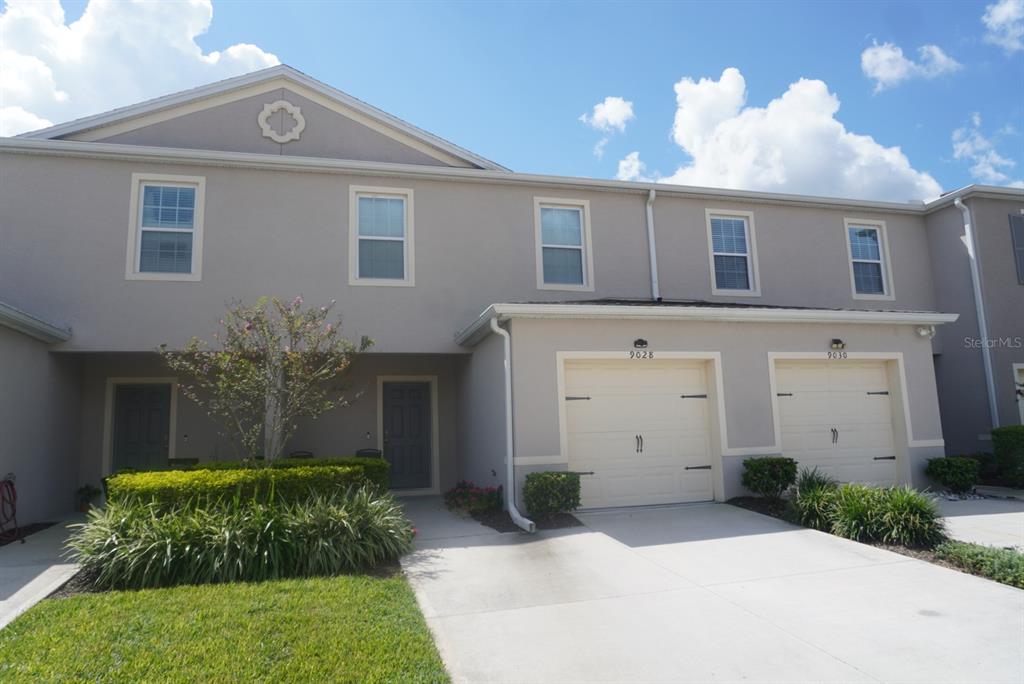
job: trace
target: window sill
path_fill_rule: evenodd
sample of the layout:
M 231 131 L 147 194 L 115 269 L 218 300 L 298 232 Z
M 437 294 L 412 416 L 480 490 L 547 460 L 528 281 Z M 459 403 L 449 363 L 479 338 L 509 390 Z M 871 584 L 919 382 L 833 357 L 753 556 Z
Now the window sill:
M 537 290 L 554 291 L 592 292 L 594 289 L 593 285 L 550 284 L 538 283 Z
M 356 278 L 349 278 L 349 286 L 393 287 L 414 287 L 416 283 L 412 280 L 386 279 Z
M 712 296 L 733 297 L 761 297 L 761 290 L 743 290 L 721 289 L 712 287 Z
M 876 301 L 895 301 L 895 296 L 891 294 L 878 294 L 880 295 L 853 293 L 853 300 Z
M 125 274 L 125 280 L 146 281 L 173 282 L 197 282 L 201 281 L 201 273 L 180 273 L 138 272 L 129 272 Z

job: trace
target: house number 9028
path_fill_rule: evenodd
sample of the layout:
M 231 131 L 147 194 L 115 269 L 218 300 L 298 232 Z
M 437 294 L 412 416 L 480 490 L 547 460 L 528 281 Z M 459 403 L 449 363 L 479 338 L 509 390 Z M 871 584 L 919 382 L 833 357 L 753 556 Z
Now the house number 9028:
M 629 353 L 629 359 L 653 359 L 655 355 L 654 351 L 644 350 L 630 350 Z

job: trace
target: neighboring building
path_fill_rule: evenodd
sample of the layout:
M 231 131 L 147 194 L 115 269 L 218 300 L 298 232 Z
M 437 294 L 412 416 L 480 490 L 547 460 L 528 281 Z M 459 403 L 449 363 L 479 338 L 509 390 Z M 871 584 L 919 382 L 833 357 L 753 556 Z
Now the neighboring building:
M 1022 335 L 1022 288 L 1015 279 L 1006 218 L 1024 209 L 1021 191 L 972 186 L 928 204 L 876 202 L 517 174 L 282 66 L 0 142 L 0 367 L 0 473 L 16 474 L 23 521 L 55 516 L 71 508 L 74 489 L 122 467 L 154 467 L 171 457 L 232 458 L 204 411 L 183 398 L 155 350 L 213 334 L 229 300 L 302 294 L 309 304 L 337 300 L 348 336 L 370 335 L 378 345 L 354 365 L 349 382 L 364 393 L 354 404 L 302 427 L 287 448 L 328 456 L 379 446 L 393 463 L 393 486 L 403 493 L 439 493 L 463 477 L 483 485 L 506 484 L 509 467 L 519 485 L 529 471 L 566 468 L 583 472 L 585 507 L 727 499 L 739 493 L 743 458 L 782 453 L 851 481 L 923 483 L 923 463 L 944 451 L 940 404 L 957 445 L 988 430 L 980 353 L 959 343 L 975 326 L 957 197 L 975 213 L 991 337 Z M 1011 368 L 1024 362 L 1024 350 L 1008 345 L 992 351 L 1002 421 L 1019 420 L 1009 396 Z M 505 354 L 510 354 L 511 416 L 506 412 Z

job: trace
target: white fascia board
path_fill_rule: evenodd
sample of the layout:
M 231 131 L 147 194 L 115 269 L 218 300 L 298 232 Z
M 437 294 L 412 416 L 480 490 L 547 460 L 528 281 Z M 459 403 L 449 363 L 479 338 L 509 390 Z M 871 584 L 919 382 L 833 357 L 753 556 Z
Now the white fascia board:
M 123 160 L 290 171 L 352 174 L 490 183 L 502 183 L 648 195 L 652 188 L 661 196 L 709 199 L 813 207 L 856 209 L 881 212 L 920 215 L 926 210 L 921 203 L 898 203 L 683 186 L 657 183 L 644 183 L 478 169 L 280 155 L 145 146 L 64 140 L 39 140 L 27 138 L 0 138 L 0 151 L 29 154 L 43 154 L 72 157 Z
M 494 317 L 501 321 L 517 318 L 546 319 L 589 319 L 698 321 L 764 323 L 830 323 L 896 325 L 937 325 L 954 322 L 959 318 L 958 314 L 927 312 L 817 310 L 809 309 L 783 309 L 728 307 L 678 306 L 539 304 L 492 304 L 472 323 L 456 335 L 455 341 L 462 346 L 474 346 L 489 333 L 489 320 Z
M 924 213 L 928 214 L 954 204 L 956 199 L 964 200 L 975 197 L 988 199 L 1024 201 L 1024 189 L 1009 187 L 973 184 L 951 192 L 924 205 Z
M 71 329 L 63 328 L 46 322 L 9 305 L 0 302 L 0 324 L 46 343 L 53 343 L 67 341 L 71 336 Z
M 486 169 L 501 171 L 508 171 L 505 167 L 435 135 L 311 77 L 284 64 L 257 71 L 106 112 L 23 134 L 17 137 L 24 139 L 48 140 L 106 126 L 117 122 L 142 116 L 211 97 L 277 78 L 288 79 L 382 122 L 391 127 L 463 160 Z

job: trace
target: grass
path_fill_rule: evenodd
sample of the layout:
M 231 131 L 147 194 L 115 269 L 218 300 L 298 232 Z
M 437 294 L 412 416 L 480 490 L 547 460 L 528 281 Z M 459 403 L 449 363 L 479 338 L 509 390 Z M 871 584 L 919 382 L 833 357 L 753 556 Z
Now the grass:
M 96 593 L 43 601 L 0 632 L 0 682 L 122 682 L 126 681 L 175 682 L 439 682 L 448 680 L 428 629 L 405 578 L 398 574 L 388 577 L 362 575 Z

